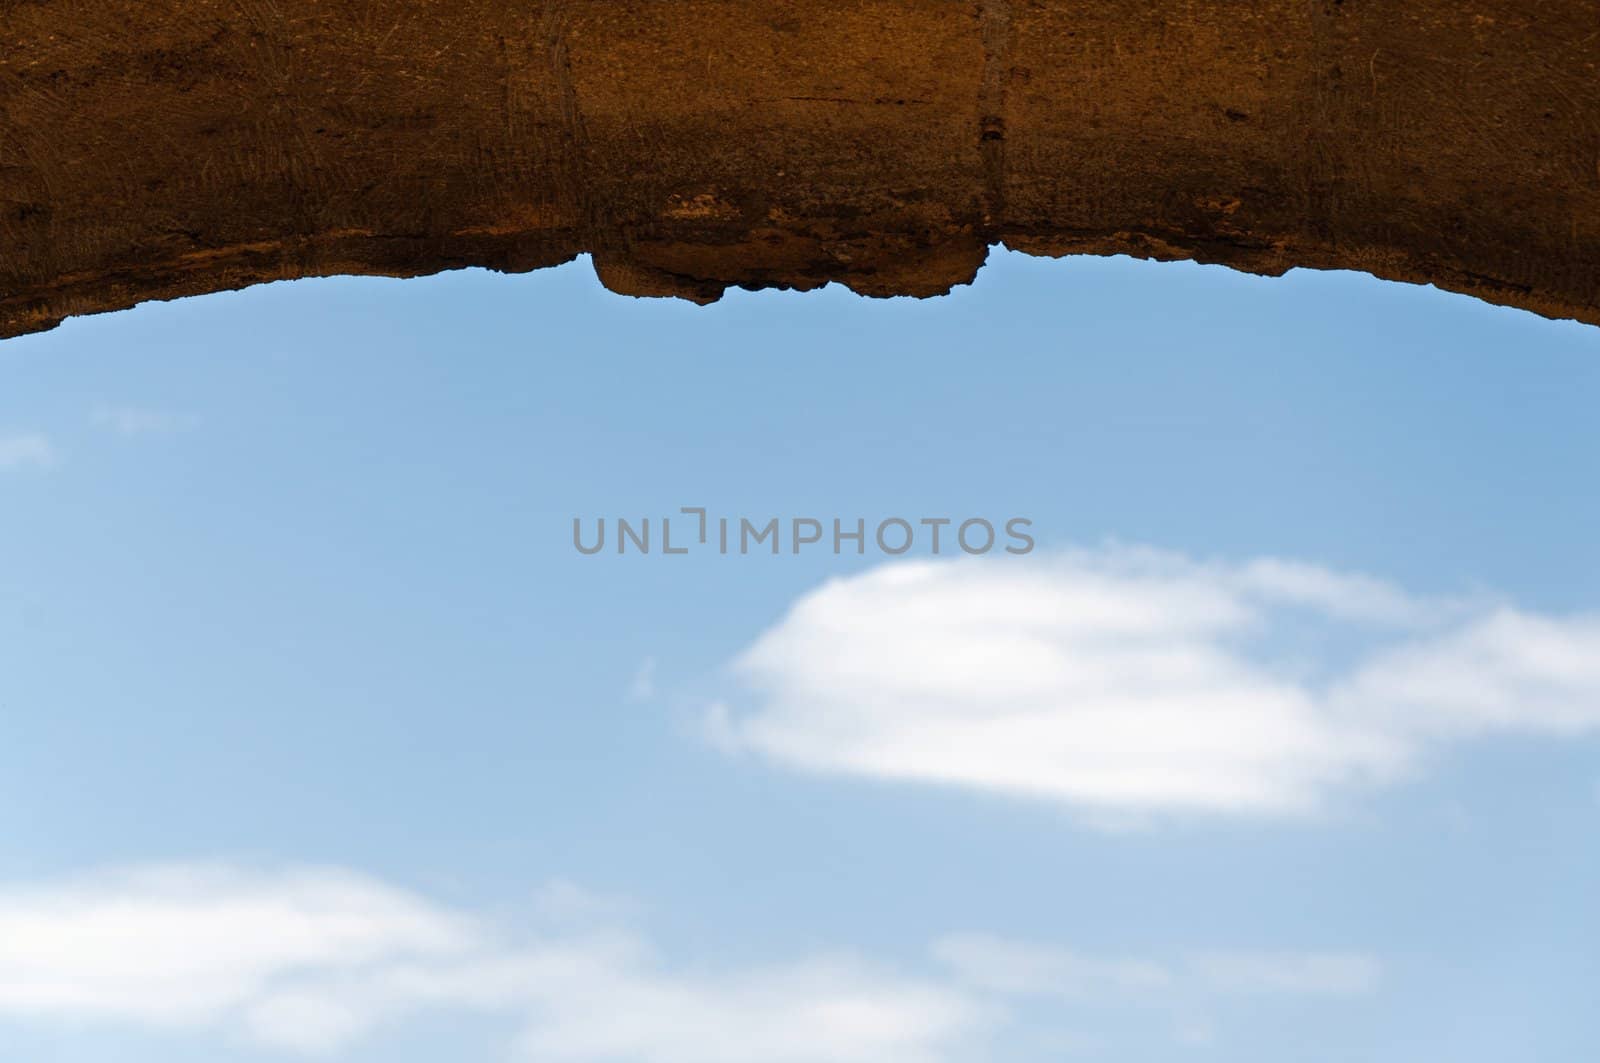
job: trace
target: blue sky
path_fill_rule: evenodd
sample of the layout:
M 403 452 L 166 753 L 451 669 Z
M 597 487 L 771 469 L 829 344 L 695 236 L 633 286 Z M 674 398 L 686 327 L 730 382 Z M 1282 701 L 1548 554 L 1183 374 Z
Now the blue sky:
M 1579 1060 L 1600 1034 L 1600 741 L 1600 332 L 1423 289 L 1305 270 L 1271 281 L 1207 267 L 1090 259 L 1042 261 L 997 252 L 975 285 L 938 301 L 864 301 L 844 292 L 735 294 L 712 308 L 609 296 L 583 263 L 520 278 L 467 271 L 419 281 L 318 280 L 136 309 L 0 345 L 0 1036 L 0 1058 L 62 1061 L 525 1059 L 654 1063 L 1031 1060 Z M 1028 517 L 1038 547 L 1029 557 L 614 555 L 575 552 L 572 519 L 661 518 L 688 505 L 748 518 Z

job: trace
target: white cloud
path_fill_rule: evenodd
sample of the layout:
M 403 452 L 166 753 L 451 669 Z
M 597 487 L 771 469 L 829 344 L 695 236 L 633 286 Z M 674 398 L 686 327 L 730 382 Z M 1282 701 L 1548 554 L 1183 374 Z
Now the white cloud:
M 734 977 L 670 979 L 609 971 L 589 983 L 564 981 L 544 1001 L 545 1020 L 531 1025 L 521 1044 L 531 1058 L 562 1060 L 637 1060 L 649 1063 L 858 1063 L 888 1060 L 907 1062 L 949 1058 L 948 1049 L 981 1020 L 981 1009 L 973 1000 L 948 987 L 895 977 L 852 957 L 814 959 L 773 969 L 741 972 Z
M 0 436 L 0 470 L 27 467 L 47 467 L 55 464 L 58 459 L 57 452 L 48 438 L 35 432 Z
M 521 1020 L 520 1046 L 529 1059 L 650 1063 L 932 1063 L 985 1023 L 986 1009 L 968 993 L 934 981 L 905 976 L 850 956 L 809 957 L 792 963 L 718 973 L 672 970 L 634 933 L 603 928 L 515 943 L 478 920 L 381 882 L 340 871 L 247 872 L 181 865 L 0 890 L 0 1017 L 124 1022 L 167 1030 L 233 1033 L 291 1053 L 332 1054 L 383 1024 L 429 1009 L 482 1012 Z M 576 888 L 559 887 L 556 893 L 569 902 Z
M 441 957 L 466 952 L 473 938 L 468 924 L 389 887 L 345 873 L 309 871 L 254 876 L 222 868 L 178 867 L 138 870 L 47 886 L 0 891 L 0 1011 L 133 1019 L 157 1025 L 194 1025 L 260 1002 L 279 978 L 298 971 L 343 969 L 419 956 Z
M 1437 742 L 1499 731 L 1570 735 L 1600 729 L 1600 619 L 1536 617 L 1490 603 L 1422 598 L 1366 577 L 1273 558 L 1220 566 L 1147 550 L 1111 547 L 1042 559 L 899 563 L 827 584 L 807 595 L 733 663 L 751 696 L 745 712 L 718 705 L 707 717 L 709 736 L 725 749 L 751 751 L 806 770 L 943 784 L 1059 802 L 1098 817 L 1163 812 L 1294 814 L 1320 809 L 1337 790 L 1391 780 L 1412 768 Z
M 666 962 L 639 933 L 603 921 L 621 903 L 561 881 L 537 895 L 537 913 L 558 924 L 527 938 L 474 915 L 371 878 L 336 869 L 265 871 L 179 864 L 0 888 L 0 1021 L 119 1023 L 169 1033 L 244 1038 L 287 1055 L 336 1056 L 363 1038 L 429 1011 L 482 1016 L 517 1025 L 514 1057 L 558 1063 L 938 1063 L 967 1058 L 1015 1018 L 1011 1004 L 1035 997 L 1095 1006 L 1110 996 L 1159 1016 L 1232 994 L 1349 996 L 1372 991 L 1380 975 L 1378 960 L 1360 953 L 1214 952 L 1164 958 L 1108 957 L 980 934 L 949 935 L 930 945 L 935 973 L 909 974 L 851 953 L 817 954 L 782 963 L 718 970 Z
M 91 411 L 91 421 L 97 426 L 124 436 L 163 434 L 184 430 L 194 426 L 194 417 L 134 406 L 101 404 Z
M 1212 577 L 1244 594 L 1281 605 L 1297 605 L 1314 609 L 1336 618 L 1399 627 L 1423 625 L 1463 607 L 1458 603 L 1432 602 L 1415 597 L 1375 579 L 1359 574 L 1341 573 L 1316 565 L 1277 558 L 1256 559 L 1236 568 L 1214 567 L 1207 570 Z M 1191 563 L 1171 557 L 1168 562 L 1182 569 Z M 1128 557 L 1155 557 L 1148 552 L 1129 551 Z
M 1574 735 L 1600 728 L 1600 616 L 1554 620 L 1502 607 L 1436 637 L 1408 642 L 1382 651 L 1330 694 L 1331 708 L 1376 727 L 1391 726 L 1421 737 L 1470 737 L 1493 731 L 1518 731 L 1533 734 Z

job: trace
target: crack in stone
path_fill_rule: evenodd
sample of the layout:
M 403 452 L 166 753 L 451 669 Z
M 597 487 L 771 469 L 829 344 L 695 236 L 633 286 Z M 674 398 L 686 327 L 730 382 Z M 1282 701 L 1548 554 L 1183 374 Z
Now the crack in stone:
M 1003 223 L 1006 207 L 1006 111 L 1012 37 L 1012 12 L 1009 0 L 978 0 L 984 62 L 979 102 L 979 148 L 984 174 L 984 227 L 991 232 Z
M 567 151 L 557 191 L 565 206 L 573 211 L 591 235 L 600 231 L 599 214 L 590 191 L 588 156 L 590 144 L 580 96 L 573 76 L 568 31 L 570 16 L 568 0 L 546 0 L 543 6 L 542 28 L 551 74 L 559 94 L 561 119 L 566 133 Z

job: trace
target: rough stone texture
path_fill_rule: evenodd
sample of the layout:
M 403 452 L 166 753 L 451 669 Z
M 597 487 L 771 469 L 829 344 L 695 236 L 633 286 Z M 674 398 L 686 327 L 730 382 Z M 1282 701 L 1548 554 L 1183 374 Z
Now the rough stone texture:
M 1037 254 L 1118 253 L 1219 262 L 1264 274 L 1299 266 L 1354 268 L 1392 279 L 1425 282 L 1547 314 L 1600 323 L 1600 13 L 1586 0 L 593 0 L 0 0 L 0 336 L 46 329 L 68 316 L 290 277 L 344 273 L 416 275 L 470 264 L 525 271 L 593 251 L 600 279 L 619 292 L 712 300 L 730 285 L 813 287 L 835 279 L 869 295 L 932 295 L 971 278 L 995 241 Z

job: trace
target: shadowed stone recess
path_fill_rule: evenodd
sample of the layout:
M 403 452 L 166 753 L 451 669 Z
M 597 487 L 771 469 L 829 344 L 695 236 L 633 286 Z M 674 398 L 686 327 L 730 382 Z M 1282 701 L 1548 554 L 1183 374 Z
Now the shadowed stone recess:
M 339 274 L 418 275 L 472 265 L 522 272 L 592 252 L 601 281 L 620 293 L 713 300 L 730 286 L 812 288 L 835 280 L 867 295 L 936 295 L 971 279 L 996 242 L 1036 255 L 1117 254 L 1214 262 L 1269 275 L 1297 266 L 1350 269 L 1437 286 L 1548 315 L 1600 323 L 1600 24 L 1592 0 L 1107 0 L 330 0 L 0 0 L 0 337 L 50 328 L 66 317 L 286 278 Z

